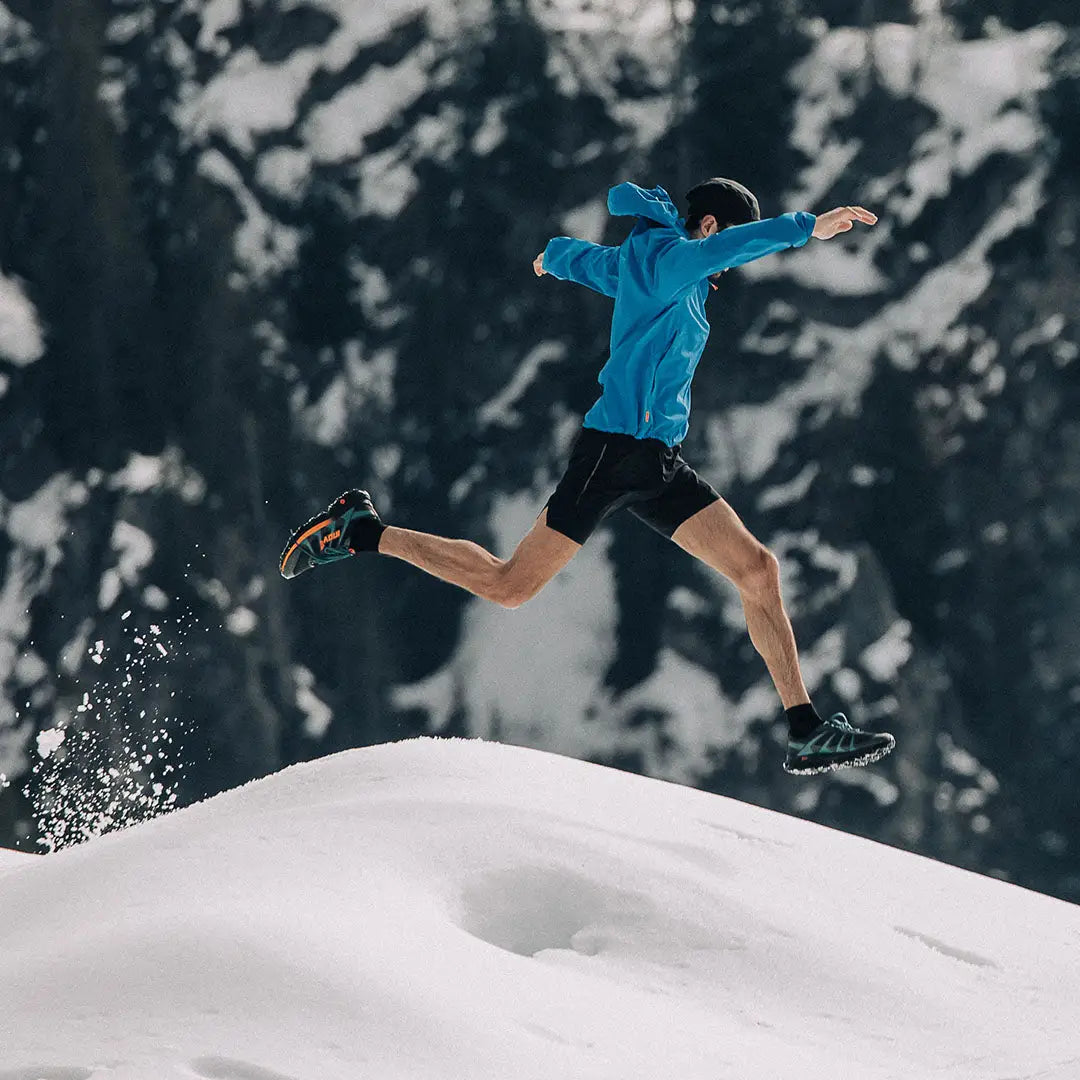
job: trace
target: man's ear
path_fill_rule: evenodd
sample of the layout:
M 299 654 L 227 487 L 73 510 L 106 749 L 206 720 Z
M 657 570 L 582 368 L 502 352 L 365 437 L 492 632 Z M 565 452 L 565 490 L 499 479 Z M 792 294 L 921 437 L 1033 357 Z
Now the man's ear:
M 711 214 L 705 214 L 701 220 L 700 227 L 702 238 L 708 237 L 719 231 L 719 225 L 715 216 Z

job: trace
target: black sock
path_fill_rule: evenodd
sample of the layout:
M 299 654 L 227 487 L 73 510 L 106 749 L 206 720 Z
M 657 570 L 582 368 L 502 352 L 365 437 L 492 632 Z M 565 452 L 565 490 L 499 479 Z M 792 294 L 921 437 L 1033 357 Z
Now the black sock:
M 790 734 L 798 739 L 809 735 L 812 730 L 822 722 L 814 707 L 811 703 L 805 703 L 785 710 Z
M 380 538 L 387 526 L 377 519 L 366 517 L 357 517 L 349 526 L 347 538 L 348 547 L 352 550 L 359 551 L 377 551 Z

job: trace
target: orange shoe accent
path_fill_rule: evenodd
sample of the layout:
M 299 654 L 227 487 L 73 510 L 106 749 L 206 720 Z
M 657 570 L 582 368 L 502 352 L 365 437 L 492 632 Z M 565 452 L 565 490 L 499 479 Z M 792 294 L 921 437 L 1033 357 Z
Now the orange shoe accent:
M 341 537 L 341 530 L 338 529 L 319 539 L 319 547 L 320 553 L 324 550 L 327 545 L 337 539 Z
M 281 560 L 280 568 L 283 570 L 290 557 L 302 542 L 311 535 L 330 523 L 333 519 L 329 518 L 318 523 L 302 533 L 287 551 Z

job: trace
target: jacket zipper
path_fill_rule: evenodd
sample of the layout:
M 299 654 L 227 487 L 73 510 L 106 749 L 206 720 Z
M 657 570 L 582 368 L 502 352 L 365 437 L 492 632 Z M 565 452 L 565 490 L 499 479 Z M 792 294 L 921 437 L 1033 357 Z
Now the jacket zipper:
M 649 395 L 645 401 L 646 406 L 644 419 L 647 424 L 651 419 L 652 406 L 655 399 L 655 389 L 659 367 L 659 362 L 654 368 Z

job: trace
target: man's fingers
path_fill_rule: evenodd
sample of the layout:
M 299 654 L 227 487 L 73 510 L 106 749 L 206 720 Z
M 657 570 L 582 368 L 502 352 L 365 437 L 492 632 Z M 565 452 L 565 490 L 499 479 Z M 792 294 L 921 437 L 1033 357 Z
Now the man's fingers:
M 823 239 L 827 239 L 840 233 L 851 231 L 856 221 L 869 225 L 875 225 L 878 220 L 877 216 L 870 211 L 860 206 L 841 206 L 819 217 L 820 225 L 815 227 L 814 236 Z
M 871 212 L 860 206 L 850 206 L 846 208 L 857 220 L 870 225 L 876 224 L 877 220 L 877 216 Z

